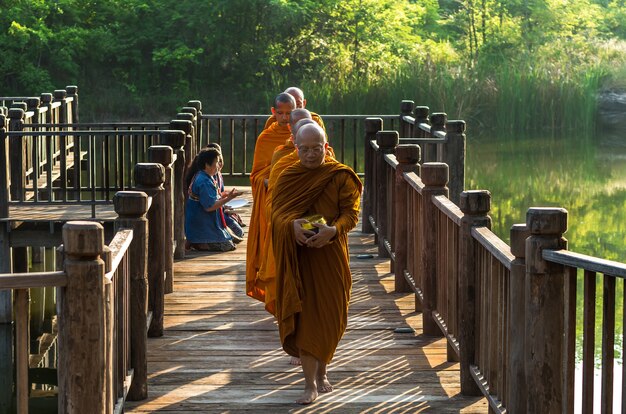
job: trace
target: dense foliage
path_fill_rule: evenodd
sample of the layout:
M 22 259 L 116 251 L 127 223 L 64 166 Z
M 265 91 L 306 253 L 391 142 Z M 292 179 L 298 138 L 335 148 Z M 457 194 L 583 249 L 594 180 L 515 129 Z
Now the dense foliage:
M 571 124 L 567 117 L 575 114 L 576 127 L 586 127 L 593 123 L 594 97 L 599 87 L 620 78 L 608 76 L 624 67 L 626 27 L 626 4 L 621 0 L 191 0 L 2 0 L 0 10 L 0 61 L 1 95 L 34 94 L 68 84 L 80 85 L 84 104 L 100 116 L 147 116 L 160 111 L 171 113 L 172 106 L 191 98 L 203 99 L 208 112 L 266 112 L 269 98 L 292 83 L 304 87 L 312 107 L 319 112 L 397 112 L 399 99 L 408 98 L 477 123 L 487 121 L 503 128 L 532 128 L 537 125 L 557 128 Z

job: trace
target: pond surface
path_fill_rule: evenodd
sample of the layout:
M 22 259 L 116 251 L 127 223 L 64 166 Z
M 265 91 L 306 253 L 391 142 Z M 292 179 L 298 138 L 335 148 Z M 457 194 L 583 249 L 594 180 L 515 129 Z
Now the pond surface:
M 514 224 L 524 223 L 527 209 L 531 207 L 546 206 L 562 207 L 568 210 L 568 229 L 564 236 L 568 241 L 568 249 L 580 253 L 626 263 L 626 132 L 585 137 L 497 137 L 493 136 L 469 137 L 467 144 L 466 189 L 488 189 L 492 195 L 492 209 L 493 231 L 508 244 L 510 227 Z M 621 406 L 621 373 L 622 363 L 623 305 L 624 282 L 617 280 L 617 296 L 615 354 L 616 358 L 614 392 L 616 411 Z M 582 275 L 579 271 L 577 290 L 577 327 L 576 412 L 580 412 L 582 388 L 581 383 L 583 284 Z M 598 275 L 596 287 L 597 294 L 595 359 L 596 365 L 595 404 L 599 413 L 602 310 L 602 275 Z

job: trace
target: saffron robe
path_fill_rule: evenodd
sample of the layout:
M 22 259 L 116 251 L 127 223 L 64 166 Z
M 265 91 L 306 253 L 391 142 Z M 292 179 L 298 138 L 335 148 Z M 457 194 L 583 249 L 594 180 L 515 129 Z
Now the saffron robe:
M 271 170 L 268 185 L 266 197 L 266 215 L 268 223 L 267 232 L 265 240 L 265 253 L 261 260 L 258 280 L 262 280 L 265 287 L 265 309 L 269 312 L 275 315 L 275 300 L 276 294 L 275 273 L 275 261 L 273 252 L 271 228 L 272 196 L 273 190 L 280 175 L 286 168 L 299 161 L 298 153 L 291 138 L 285 145 L 277 147 L 272 158 Z M 334 152 L 332 148 L 328 146 L 327 151 L 328 156 L 335 158 Z
M 329 363 L 346 328 L 349 302 L 352 281 L 350 272 L 347 234 L 357 223 L 362 186 L 360 180 L 350 168 L 327 156 L 324 163 L 318 168 L 308 169 L 298 162 L 285 169 L 280 176 L 274 189 L 272 215 L 272 240 L 276 266 L 276 312 L 283 349 L 292 356 L 299 356 L 302 349 L 324 363 Z M 326 222 L 337 227 L 337 234 L 329 244 L 319 249 L 296 245 L 293 227 L 294 220 L 313 213 L 323 215 Z
M 313 112 L 311 112 L 312 119 L 321 127 L 325 130 L 325 126 L 321 116 Z M 265 129 L 267 129 L 272 123 L 276 122 L 276 119 L 274 115 L 271 115 L 266 121 L 264 128 Z
M 265 199 L 267 191 L 264 180 L 269 178 L 272 156 L 275 148 L 285 142 L 291 134 L 288 126 L 281 126 L 277 123 L 273 123 L 269 128 L 262 131 L 256 142 L 252 169 L 250 177 L 253 201 L 250 223 L 248 231 L 246 258 L 246 294 L 263 302 L 265 301 L 265 288 L 262 281 L 257 280 L 258 272 L 265 248 L 265 237 L 267 230 L 267 222 L 265 214 Z

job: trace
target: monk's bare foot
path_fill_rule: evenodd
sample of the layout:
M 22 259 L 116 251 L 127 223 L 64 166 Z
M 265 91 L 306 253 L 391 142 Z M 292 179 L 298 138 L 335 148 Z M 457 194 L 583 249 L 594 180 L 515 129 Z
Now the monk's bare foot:
M 301 365 L 301 359 L 296 357 L 291 357 L 290 362 L 291 365 Z
M 298 400 L 297 398 L 296 403 L 303 405 L 307 405 L 312 403 L 317 398 L 318 394 L 317 390 L 313 387 L 311 388 L 305 388 L 303 395 Z
M 322 376 L 324 377 L 318 377 L 317 380 L 317 389 L 319 393 L 327 393 L 332 392 L 334 388 L 332 384 L 329 381 L 326 375 Z

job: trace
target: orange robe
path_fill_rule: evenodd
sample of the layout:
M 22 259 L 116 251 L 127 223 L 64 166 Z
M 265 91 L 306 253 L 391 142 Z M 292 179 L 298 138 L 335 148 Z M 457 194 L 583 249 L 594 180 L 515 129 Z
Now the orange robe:
M 349 267 L 348 232 L 355 227 L 358 219 L 359 203 L 362 187 L 360 180 L 350 168 L 329 157 L 325 157 L 325 163 L 315 169 L 307 169 L 298 162 L 284 170 L 274 188 L 272 216 L 272 239 L 276 265 L 277 289 L 276 312 L 283 349 L 292 356 L 300 356 L 300 350 L 306 351 L 322 362 L 329 363 L 346 328 L 349 302 L 352 281 Z M 337 226 L 337 234 L 331 243 L 321 248 L 312 248 L 296 245 L 292 221 L 312 213 L 323 214 L 328 224 Z
M 246 258 L 246 294 L 263 302 L 265 302 L 265 287 L 263 281 L 258 279 L 258 271 L 261 259 L 265 253 L 265 236 L 267 232 L 267 222 L 265 214 L 265 200 L 267 191 L 264 180 L 269 178 L 272 156 L 275 148 L 284 143 L 291 135 L 288 126 L 279 126 L 278 123 L 274 123 L 260 134 L 256 142 L 252 169 L 250 177 L 252 190 L 253 202 L 251 217 L 248 232 Z
M 277 147 L 273 154 L 269 179 L 266 197 L 266 215 L 268 223 L 265 245 L 266 245 L 265 254 L 262 259 L 259 271 L 259 279 L 265 281 L 265 307 L 267 311 L 275 315 L 275 300 L 276 294 L 275 273 L 275 261 L 273 252 L 271 228 L 272 196 L 273 190 L 279 177 L 284 170 L 288 167 L 299 161 L 298 153 L 292 140 L 290 138 L 285 145 Z M 329 146 L 326 153 L 333 158 L 335 157 L 334 152 Z
M 320 126 L 325 130 L 325 126 L 321 116 L 313 112 L 311 112 L 312 119 Z M 271 115 L 266 121 L 264 128 L 265 129 L 267 129 L 272 123 L 276 122 L 276 119 L 274 115 Z

